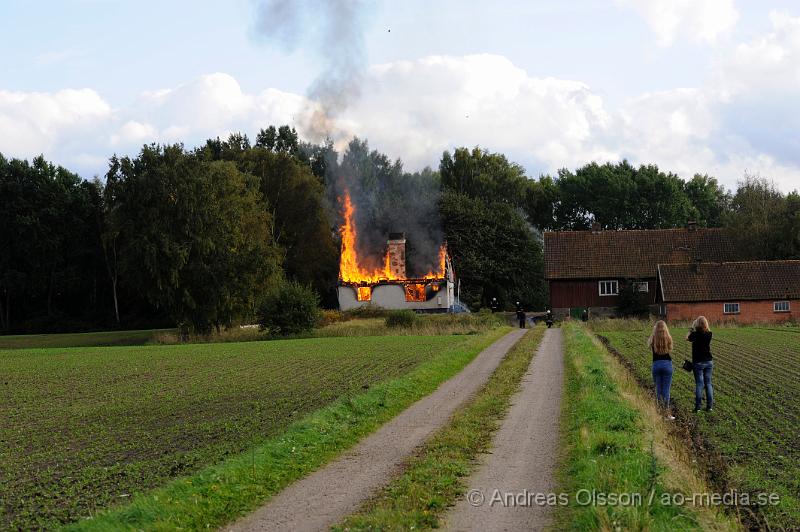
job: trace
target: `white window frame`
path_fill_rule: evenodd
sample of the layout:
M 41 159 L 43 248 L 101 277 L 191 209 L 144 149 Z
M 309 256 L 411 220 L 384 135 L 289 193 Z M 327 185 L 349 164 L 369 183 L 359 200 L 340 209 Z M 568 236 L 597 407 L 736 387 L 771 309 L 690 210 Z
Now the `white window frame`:
M 615 296 L 619 294 L 619 282 L 616 280 L 603 280 L 598 282 L 598 289 L 599 295 L 604 297 L 609 296 Z M 604 287 L 608 283 L 608 288 L 612 288 L 613 292 L 604 292 Z
M 786 313 L 791 311 L 791 306 L 790 301 L 786 300 L 779 301 L 774 301 L 773 306 L 773 311 L 777 313 Z M 786 308 L 779 308 L 779 306 L 784 307 Z
M 647 281 L 636 281 L 638 282 L 633 282 L 633 285 L 636 292 L 641 293 L 649 293 L 649 282 Z
M 723 306 L 723 312 L 725 315 L 729 315 L 740 314 L 740 303 L 736 302 L 738 303 L 724 303 Z M 735 305 L 735 310 L 728 310 L 729 306 L 734 307 Z

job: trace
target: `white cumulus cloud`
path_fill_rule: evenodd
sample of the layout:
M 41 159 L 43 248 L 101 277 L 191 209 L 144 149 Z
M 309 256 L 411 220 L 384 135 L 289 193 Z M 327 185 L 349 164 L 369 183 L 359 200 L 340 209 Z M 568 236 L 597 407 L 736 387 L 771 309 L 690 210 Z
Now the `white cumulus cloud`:
M 534 78 L 502 56 L 485 54 L 459 57 L 447 56 L 432 56 L 413 61 L 402 61 L 371 67 L 368 72 L 362 99 L 343 115 L 348 127 L 367 138 L 380 149 L 401 154 L 404 160 L 414 167 L 435 163 L 442 151 L 460 145 L 482 145 L 490 149 L 505 150 L 555 167 L 590 158 L 614 158 L 614 154 L 596 145 L 595 139 L 607 130 L 610 120 L 601 98 L 582 82 L 549 78 Z
M 133 143 L 140 144 L 150 142 L 158 136 L 156 129 L 152 125 L 139 122 L 134 120 L 130 120 L 122 125 L 116 132 L 112 134 L 110 138 L 111 144 L 115 146 L 120 145 L 128 145 Z
M 125 123 L 115 129 L 109 138 L 112 145 L 135 147 L 151 142 L 183 142 L 190 146 L 203 142 L 207 138 L 219 136 L 223 139 L 233 132 L 243 132 L 252 136 L 260 128 L 272 124 L 297 123 L 310 104 L 304 97 L 270 88 L 256 94 L 245 93 L 236 79 L 228 74 L 218 72 L 202 76 L 177 87 L 143 93 L 137 101 L 117 113 L 119 119 L 126 119 Z
M 790 118 L 774 117 L 761 135 L 753 135 L 753 119 L 741 118 L 743 101 L 722 84 L 696 88 L 680 88 L 643 94 L 613 107 L 595 89 L 580 81 L 532 76 L 501 55 L 484 54 L 461 56 L 429 56 L 414 60 L 374 65 L 366 71 L 361 98 L 337 117 L 331 136 L 341 148 L 354 134 L 369 140 L 371 146 L 394 158 L 399 156 L 410 170 L 437 165 L 442 151 L 460 146 L 479 146 L 503 154 L 527 167 L 532 174 L 627 158 L 635 164 L 652 163 L 687 178 L 697 172 L 714 175 L 731 188 L 746 171 L 771 177 L 785 190 L 800 187 L 800 158 L 789 140 L 781 146 L 772 131 L 796 131 Z M 208 138 L 241 131 L 252 138 L 261 126 L 291 124 L 305 137 L 304 127 L 317 105 L 304 96 L 270 88 L 257 92 L 245 91 L 234 77 L 223 73 L 212 73 L 171 88 L 147 92 L 126 105 L 112 107 L 92 90 L 26 93 L 0 91 L 0 152 L 7 156 L 30 157 L 43 152 L 46 157 L 89 176 L 104 173 L 107 159 L 113 153 L 135 155 L 143 143 L 183 141 L 189 148 L 201 144 Z M 795 22 L 778 20 L 773 33 L 753 43 L 777 41 L 787 48 L 791 42 L 782 31 Z M 749 98 L 757 117 L 763 103 Z M 791 77 L 780 83 L 791 88 Z
M 732 30 L 740 16 L 732 0 L 617 0 L 617 4 L 634 9 L 645 21 L 654 33 L 660 46 L 670 46 L 678 39 L 686 39 L 693 42 L 714 43 L 720 35 Z
M 66 89 L 54 93 L 32 92 L 13 92 L 0 90 L 0 151 L 13 154 L 36 154 L 47 151 L 72 136 L 82 137 L 111 116 L 111 107 L 92 89 Z
M 714 94 L 698 89 L 675 89 L 675 90 L 646 94 L 627 102 L 619 112 L 619 122 L 615 134 L 625 156 L 643 162 L 654 161 L 672 171 L 690 175 L 710 165 L 715 160 L 715 155 L 708 145 L 708 141 L 717 128 L 716 111 L 719 101 Z
M 773 30 L 748 42 L 739 44 L 731 55 L 722 62 L 721 71 L 721 83 L 736 92 L 747 91 L 800 91 L 800 17 L 793 17 L 784 12 L 773 11 L 769 14 Z

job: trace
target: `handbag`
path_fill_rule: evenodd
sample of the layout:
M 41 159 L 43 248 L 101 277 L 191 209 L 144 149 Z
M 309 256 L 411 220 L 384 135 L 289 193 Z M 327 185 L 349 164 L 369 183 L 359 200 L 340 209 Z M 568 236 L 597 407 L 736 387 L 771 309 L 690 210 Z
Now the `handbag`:
M 693 369 L 693 364 L 690 360 L 685 359 L 682 365 L 682 369 L 683 369 L 688 372 L 691 372 Z

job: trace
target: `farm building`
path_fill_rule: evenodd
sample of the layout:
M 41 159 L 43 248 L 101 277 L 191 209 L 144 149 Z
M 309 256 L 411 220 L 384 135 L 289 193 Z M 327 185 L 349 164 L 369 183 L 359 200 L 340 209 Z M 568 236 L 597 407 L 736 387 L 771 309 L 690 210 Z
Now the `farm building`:
M 545 232 L 544 239 L 545 276 L 549 284 L 551 309 L 556 316 L 572 315 L 578 318 L 586 308 L 593 315 L 611 315 L 615 313 L 619 300 L 620 288 L 632 282 L 638 291 L 647 294 L 647 300 L 656 312 L 656 285 L 659 264 L 688 264 L 694 262 L 727 262 L 741 260 L 733 235 L 726 230 L 702 228 L 690 223 L 686 228 L 659 230 L 606 230 Z
M 391 310 L 406 309 L 421 312 L 448 312 L 458 310 L 458 305 L 455 295 L 455 276 L 451 261 L 444 245 L 439 251 L 439 270 L 418 278 L 407 278 L 405 243 L 405 235 L 401 233 L 392 233 L 387 241 L 386 266 L 384 271 L 373 276 L 350 277 L 346 280 L 340 279 L 338 290 L 339 309 L 348 310 L 369 305 Z
M 771 322 L 783 322 L 800 316 L 800 261 L 756 261 L 746 262 L 675 264 L 661 264 L 658 268 L 658 299 L 662 316 L 670 320 L 691 320 L 702 314 L 713 322 L 734 321 L 744 323 Z

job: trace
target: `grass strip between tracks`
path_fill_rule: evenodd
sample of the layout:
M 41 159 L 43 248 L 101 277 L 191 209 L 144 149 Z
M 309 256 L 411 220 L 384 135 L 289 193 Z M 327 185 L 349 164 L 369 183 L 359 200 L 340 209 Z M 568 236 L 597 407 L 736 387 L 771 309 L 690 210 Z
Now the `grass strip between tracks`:
M 448 425 L 439 430 L 405 465 L 404 472 L 365 504 L 362 508 L 333 529 L 338 530 L 413 530 L 438 528 L 445 512 L 467 488 L 466 480 L 476 467 L 476 457 L 489 449 L 493 436 L 510 405 L 510 399 L 517 390 L 544 333 L 544 325 L 527 332 L 512 348 L 481 390 L 473 399 L 454 414 Z

